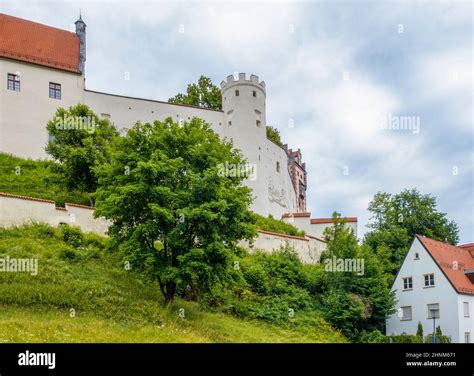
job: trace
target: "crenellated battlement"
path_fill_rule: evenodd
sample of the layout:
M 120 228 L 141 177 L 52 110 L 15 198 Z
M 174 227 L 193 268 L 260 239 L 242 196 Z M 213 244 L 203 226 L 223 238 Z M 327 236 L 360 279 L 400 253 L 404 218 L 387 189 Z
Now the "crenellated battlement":
M 222 92 L 233 86 L 238 85 L 251 85 L 256 87 L 262 90 L 265 95 L 266 93 L 266 86 L 264 81 L 259 81 L 259 77 L 253 74 L 250 75 L 249 79 L 246 78 L 246 73 L 238 73 L 238 76 L 232 75 L 227 76 L 226 81 L 222 81 L 220 85 Z

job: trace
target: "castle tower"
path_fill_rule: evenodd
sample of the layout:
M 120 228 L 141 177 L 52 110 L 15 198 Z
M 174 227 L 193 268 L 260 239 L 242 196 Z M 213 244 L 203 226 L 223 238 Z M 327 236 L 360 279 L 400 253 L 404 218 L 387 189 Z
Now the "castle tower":
M 266 91 L 264 81 L 259 82 L 258 76 L 252 74 L 248 80 L 245 73 L 239 73 L 237 78 L 232 75 L 228 76 L 226 81 L 221 81 L 222 103 L 222 107 L 224 114 L 224 136 L 233 140 L 234 146 L 242 151 L 246 158 L 248 163 L 254 168 L 254 175 L 246 183 L 253 191 L 253 195 L 255 198 L 253 205 L 253 210 L 264 214 L 268 209 L 268 188 L 265 175 L 264 160 L 267 142 L 266 135 Z
M 290 148 L 288 151 L 288 165 L 296 195 L 296 208 L 297 212 L 303 212 L 303 213 L 307 211 L 306 195 L 307 183 L 307 175 L 305 167 L 305 163 L 302 162 L 302 157 L 301 150 L 294 151 Z
M 81 13 L 79 18 L 75 23 L 76 30 L 76 34 L 79 38 L 80 43 L 79 56 L 79 70 L 84 76 L 85 72 L 86 50 L 86 25 L 82 18 Z

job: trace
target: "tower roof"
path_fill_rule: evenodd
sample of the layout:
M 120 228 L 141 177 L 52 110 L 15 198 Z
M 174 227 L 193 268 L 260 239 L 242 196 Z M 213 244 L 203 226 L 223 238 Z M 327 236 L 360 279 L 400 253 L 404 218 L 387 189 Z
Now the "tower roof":
M 0 13 L 0 57 L 8 58 L 76 73 L 79 73 L 78 65 L 79 61 L 79 39 L 76 34 L 60 29 L 23 19 Z

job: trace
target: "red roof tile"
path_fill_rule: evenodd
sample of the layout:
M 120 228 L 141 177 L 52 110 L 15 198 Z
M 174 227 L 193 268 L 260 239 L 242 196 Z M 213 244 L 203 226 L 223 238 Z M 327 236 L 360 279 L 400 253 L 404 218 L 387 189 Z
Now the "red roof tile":
M 79 73 L 78 67 L 79 61 L 79 39 L 76 34 L 66 31 L 19 18 L 0 13 L 0 57 L 4 57 L 73 72 Z
M 332 218 L 313 218 L 315 219 L 311 219 L 310 222 L 311 224 L 328 223 L 333 223 L 336 221 Z M 339 219 L 343 220 L 341 221 L 348 222 L 356 222 L 358 221 L 357 217 L 344 217 Z
M 469 251 L 462 247 L 458 247 L 422 236 L 417 235 L 418 240 L 419 240 L 457 292 L 464 294 L 474 295 L 474 285 L 464 273 L 465 270 L 474 269 L 474 259 Z

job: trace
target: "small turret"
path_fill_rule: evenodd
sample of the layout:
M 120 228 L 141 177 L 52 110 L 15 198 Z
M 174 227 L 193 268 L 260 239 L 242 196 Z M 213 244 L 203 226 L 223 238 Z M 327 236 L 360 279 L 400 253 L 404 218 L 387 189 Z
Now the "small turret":
M 76 31 L 76 35 L 78 36 L 80 43 L 78 69 L 84 76 L 85 72 L 86 50 L 86 25 L 82 18 L 81 13 L 79 17 L 79 18 L 75 23 Z

